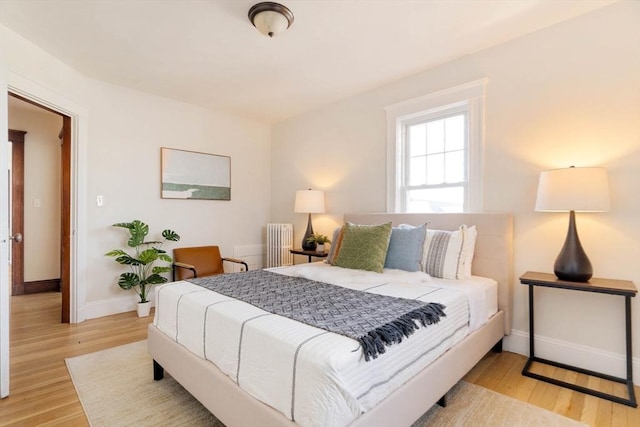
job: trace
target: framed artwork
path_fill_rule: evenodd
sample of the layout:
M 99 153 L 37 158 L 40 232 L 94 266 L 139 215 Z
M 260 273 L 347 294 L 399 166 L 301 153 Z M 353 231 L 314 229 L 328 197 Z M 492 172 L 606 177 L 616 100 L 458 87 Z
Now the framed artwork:
M 229 156 L 225 156 L 161 147 L 161 197 L 167 199 L 193 199 L 216 200 L 231 200 L 231 160 Z

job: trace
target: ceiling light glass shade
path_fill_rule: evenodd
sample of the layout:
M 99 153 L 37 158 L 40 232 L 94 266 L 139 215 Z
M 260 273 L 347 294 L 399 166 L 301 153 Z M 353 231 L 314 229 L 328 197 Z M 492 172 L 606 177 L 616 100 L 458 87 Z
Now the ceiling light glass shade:
M 295 201 L 294 212 L 299 213 L 325 213 L 324 192 L 319 190 L 300 190 L 296 192 Z
M 293 13 L 286 7 L 280 4 L 273 2 L 264 2 L 254 5 L 249 11 L 248 16 L 253 25 L 263 34 L 270 37 L 277 35 L 287 30 L 293 22 L 294 18 Z
M 568 168 L 544 171 L 540 174 L 535 211 L 566 211 L 601 212 L 610 211 L 609 185 L 606 169 L 595 167 L 572 167 Z

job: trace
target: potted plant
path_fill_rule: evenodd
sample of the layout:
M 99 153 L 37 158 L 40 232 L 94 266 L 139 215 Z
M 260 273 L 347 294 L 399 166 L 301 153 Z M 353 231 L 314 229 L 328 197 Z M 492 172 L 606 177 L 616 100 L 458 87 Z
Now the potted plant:
M 106 253 L 106 256 L 115 257 L 115 261 L 120 264 L 129 266 L 130 271 L 120 275 L 118 285 L 123 289 L 128 290 L 133 289 L 139 295 L 138 312 L 138 317 L 145 317 L 149 315 L 150 303 L 147 298 L 149 291 L 153 285 L 164 283 L 169 280 L 160 274 L 172 271 L 170 266 L 155 266 L 156 261 L 172 262 L 172 258 L 161 247 L 165 241 L 179 241 L 180 237 L 175 231 L 166 229 L 162 233 L 163 241 L 144 241 L 149 232 L 149 226 L 141 221 L 135 220 L 131 222 L 113 224 L 113 226 L 127 229 L 130 235 L 127 244 L 134 252 L 130 254 L 121 249 L 116 249 Z
M 316 251 L 317 252 L 323 253 L 325 249 L 325 244 L 327 243 L 331 243 L 331 242 L 327 236 L 322 234 L 317 233 L 313 233 L 308 239 L 307 237 L 307 242 L 311 243 L 315 243 L 317 244 Z

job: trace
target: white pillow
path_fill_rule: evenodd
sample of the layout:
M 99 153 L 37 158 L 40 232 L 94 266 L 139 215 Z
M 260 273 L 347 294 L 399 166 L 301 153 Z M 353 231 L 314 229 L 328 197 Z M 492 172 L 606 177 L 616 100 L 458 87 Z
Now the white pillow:
M 467 234 L 467 225 L 462 225 L 455 231 L 433 230 L 427 229 L 425 241 L 422 266 L 424 272 L 434 277 L 449 279 L 462 279 L 470 277 L 471 261 L 473 257 L 473 252 L 468 262 L 465 252 L 465 248 L 470 249 L 470 242 L 465 243 L 469 238 Z M 467 264 L 468 264 L 469 273 L 467 275 Z

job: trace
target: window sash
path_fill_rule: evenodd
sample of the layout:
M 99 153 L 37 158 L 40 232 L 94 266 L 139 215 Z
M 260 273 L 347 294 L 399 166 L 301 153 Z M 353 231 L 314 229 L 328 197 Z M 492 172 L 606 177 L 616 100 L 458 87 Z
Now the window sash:
M 432 153 L 428 153 L 428 138 L 426 142 L 427 146 L 426 151 L 425 162 L 429 156 L 440 154 L 444 154 L 444 164 L 443 169 L 445 177 L 444 184 L 464 183 L 468 183 L 469 177 L 469 116 L 466 108 L 457 107 L 448 112 L 435 117 L 427 115 L 408 121 L 402 121 L 402 157 L 403 161 L 401 164 L 403 181 L 402 179 L 401 187 L 415 187 L 418 185 L 412 185 L 410 177 L 412 157 L 410 151 L 411 140 L 410 135 L 409 128 L 416 125 L 425 124 L 458 116 L 463 116 L 464 120 L 463 139 L 463 145 L 461 149 L 457 150 L 447 150 L 445 137 L 445 146 L 442 152 Z M 458 151 L 463 151 L 463 175 L 461 181 L 446 181 L 446 155 Z M 420 184 L 423 186 L 433 186 L 441 184 L 429 184 Z M 425 165 L 426 172 L 428 175 L 428 169 Z
M 399 204 L 402 212 L 408 212 L 413 210 L 409 204 L 409 193 L 419 190 L 454 188 L 462 188 L 461 210 L 466 211 L 469 204 L 468 200 L 469 190 L 469 176 L 468 172 L 469 168 L 469 122 L 468 105 L 464 103 L 450 107 L 446 106 L 436 113 L 426 113 L 407 120 L 401 120 L 402 132 L 401 145 L 403 156 L 400 164 L 401 174 L 403 179 L 400 185 L 400 199 Z M 461 150 L 448 151 L 446 133 L 444 137 L 442 151 L 429 154 L 429 144 L 428 135 L 425 135 L 425 162 L 428 162 L 428 156 L 443 155 L 442 176 L 443 182 L 428 184 L 429 166 L 425 163 L 425 181 L 421 184 L 412 184 L 411 176 L 412 170 L 412 158 L 410 150 L 412 144 L 410 128 L 414 126 L 424 125 L 462 115 L 464 121 L 463 128 L 463 145 Z M 463 160 L 461 181 L 446 181 L 447 170 L 446 161 L 446 154 L 462 150 Z
M 483 188 L 482 178 L 484 123 L 484 98 L 488 79 L 481 79 L 385 107 L 387 122 L 387 212 L 406 212 L 406 192 L 414 189 L 414 186 L 404 187 L 407 182 L 402 165 L 406 161 L 403 141 L 407 125 L 423 122 L 426 116 L 430 120 L 452 115 L 458 112 L 466 111 L 466 140 L 468 144 L 465 148 L 466 162 L 466 180 L 464 212 L 482 212 Z

